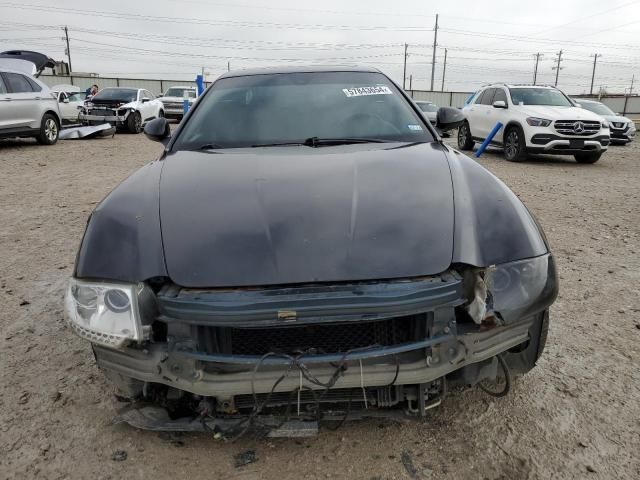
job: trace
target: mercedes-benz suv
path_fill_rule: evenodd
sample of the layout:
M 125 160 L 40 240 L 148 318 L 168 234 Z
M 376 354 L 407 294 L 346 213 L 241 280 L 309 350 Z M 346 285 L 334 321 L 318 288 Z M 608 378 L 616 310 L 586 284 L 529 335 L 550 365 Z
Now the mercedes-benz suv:
M 491 141 L 491 145 L 503 147 L 506 160 L 517 162 L 524 160 L 529 153 L 573 155 L 578 163 L 596 163 L 607 149 L 610 142 L 610 133 L 608 123 L 595 113 L 579 108 L 560 90 L 554 87 L 546 86 L 494 84 L 481 88 L 463 108 L 466 121 L 458 130 L 458 145 L 461 150 L 471 150 L 476 142 L 483 142 L 498 123 L 503 124 Z

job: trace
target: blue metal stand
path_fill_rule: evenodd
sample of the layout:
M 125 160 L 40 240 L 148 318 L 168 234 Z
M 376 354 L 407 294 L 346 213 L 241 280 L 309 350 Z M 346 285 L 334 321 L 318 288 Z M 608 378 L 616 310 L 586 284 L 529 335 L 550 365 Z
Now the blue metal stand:
M 503 126 L 503 124 L 499 122 L 498 122 L 489 134 L 488 136 L 478 149 L 474 154 L 476 158 L 479 158 L 488 146 L 494 137 Z

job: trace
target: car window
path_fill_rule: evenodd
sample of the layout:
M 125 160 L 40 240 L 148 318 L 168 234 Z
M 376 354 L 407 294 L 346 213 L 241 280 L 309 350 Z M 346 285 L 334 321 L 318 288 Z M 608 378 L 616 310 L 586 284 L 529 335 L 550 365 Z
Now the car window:
M 148 90 L 144 90 L 144 96 L 150 99 L 151 100 L 155 99 L 155 96 L 149 91 Z
M 493 101 L 493 97 L 496 90 L 495 88 L 489 88 L 491 89 L 487 89 L 483 95 L 481 102 L 481 104 L 486 105 L 492 105 Z
M 431 103 L 421 102 L 417 102 L 417 104 L 422 111 L 425 112 L 437 112 L 438 108 L 437 106 Z
M 599 115 L 608 116 L 615 116 L 615 113 L 605 105 L 601 103 L 582 102 L 578 99 L 578 103 L 580 103 L 581 108 L 588 110 L 595 113 Z
M 7 91 L 6 87 L 2 78 L 2 76 L 0 76 L 0 94 L 4 94 L 8 92 Z
M 496 102 L 497 101 L 503 101 L 506 105 L 507 103 L 507 98 L 505 93 L 503 89 L 501 88 L 497 88 L 493 99 L 492 104 Z
M 42 91 L 42 87 L 34 80 L 32 78 L 26 77 L 25 76 L 26 80 L 30 83 L 33 92 L 38 92 Z
M 556 106 L 562 106 L 569 107 L 573 106 L 570 100 L 559 90 L 551 88 L 542 88 L 529 87 L 525 88 L 511 88 L 510 91 L 511 98 L 514 105 L 533 105 Z
M 75 92 L 77 93 L 72 93 L 68 95 L 70 101 L 73 102 L 77 102 L 82 101 L 84 100 L 86 96 L 85 93 L 81 92 Z
M 66 93 L 62 92 L 61 91 L 58 98 L 59 102 L 63 102 L 67 97 Z
M 8 72 L 2 74 L 6 83 L 7 88 L 10 93 L 22 93 L 33 92 L 33 89 L 30 83 L 24 75 Z
M 330 139 L 353 138 L 405 142 L 431 142 L 433 138 L 423 119 L 418 115 L 395 85 L 383 74 L 372 72 L 310 72 L 308 73 L 269 74 L 221 78 L 209 89 L 183 128 L 173 148 L 178 150 L 196 149 L 208 144 L 217 145 L 221 148 L 240 148 L 266 144 L 299 143 L 311 138 Z
M 481 104 L 483 96 L 487 91 L 488 89 L 485 90 L 480 92 L 475 99 L 473 103 L 476 104 Z

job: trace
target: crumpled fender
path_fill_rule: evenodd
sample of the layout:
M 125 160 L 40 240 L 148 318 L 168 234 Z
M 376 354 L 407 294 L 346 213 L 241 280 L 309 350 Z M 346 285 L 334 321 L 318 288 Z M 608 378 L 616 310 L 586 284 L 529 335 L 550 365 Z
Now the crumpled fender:
M 144 166 L 117 186 L 96 208 L 89 218 L 81 245 L 77 255 L 74 275 L 79 278 L 95 278 L 136 283 L 153 277 L 166 276 L 159 213 L 159 183 L 163 162 L 156 160 Z
M 455 205 L 453 263 L 462 263 L 479 267 L 485 267 L 543 255 L 549 251 L 544 234 L 533 216 L 513 192 L 499 179 L 473 160 L 457 151 L 449 150 L 447 156 L 451 170 Z

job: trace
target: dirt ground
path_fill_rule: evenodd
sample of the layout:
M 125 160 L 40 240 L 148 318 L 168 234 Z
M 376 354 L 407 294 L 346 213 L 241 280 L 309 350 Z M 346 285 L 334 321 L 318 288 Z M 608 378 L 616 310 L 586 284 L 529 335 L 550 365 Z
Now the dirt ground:
M 347 425 L 335 432 L 324 431 L 315 439 L 242 440 L 230 445 L 205 434 L 169 435 L 139 431 L 111 422 L 121 405 L 95 365 L 88 343 L 73 335 L 63 320 L 62 295 L 88 215 L 98 201 L 125 177 L 160 153 L 160 146 L 139 135 L 119 134 L 113 139 L 60 142 L 52 147 L 42 147 L 31 141 L 0 141 L 0 478 L 93 479 L 315 479 L 334 478 L 393 479 L 412 478 L 404 465 L 410 461 L 417 471 L 413 478 L 532 479 L 583 478 L 640 479 L 640 279 L 640 142 L 624 147 L 613 147 L 596 165 L 579 165 L 570 158 L 540 158 L 521 164 L 508 163 L 498 154 L 487 154 L 479 161 L 506 182 L 525 202 L 543 224 L 557 259 L 561 282 L 559 298 L 552 309 L 552 321 L 547 348 L 536 369 L 516 382 L 511 393 L 503 399 L 491 399 L 477 389 L 455 390 L 428 420 L 399 425 L 371 421 Z M 233 455 L 255 449 L 257 462 L 235 469 Z M 126 452 L 126 460 L 114 460 L 119 449 Z

